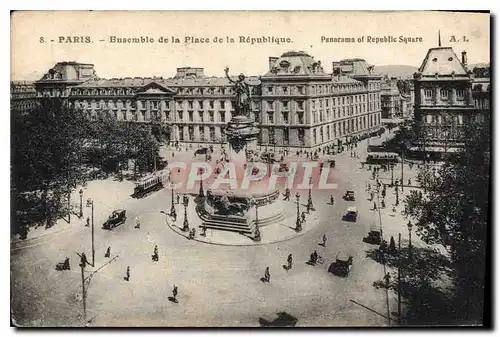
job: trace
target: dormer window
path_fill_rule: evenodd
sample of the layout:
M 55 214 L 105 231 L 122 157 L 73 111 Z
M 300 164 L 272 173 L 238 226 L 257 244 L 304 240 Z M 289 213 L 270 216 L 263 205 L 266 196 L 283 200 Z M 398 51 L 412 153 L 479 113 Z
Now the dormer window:
M 288 68 L 290 67 L 290 63 L 288 61 L 284 60 L 278 64 L 281 66 L 279 67 L 284 68 Z

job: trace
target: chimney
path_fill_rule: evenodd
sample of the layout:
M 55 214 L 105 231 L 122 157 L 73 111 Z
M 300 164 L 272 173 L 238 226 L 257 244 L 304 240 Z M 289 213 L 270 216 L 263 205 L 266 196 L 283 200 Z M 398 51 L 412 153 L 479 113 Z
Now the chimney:
M 462 62 L 463 66 L 467 69 L 467 55 L 466 51 L 462 51 Z
M 276 62 L 278 59 L 278 57 L 269 57 L 269 70 L 271 70 L 274 66 Z

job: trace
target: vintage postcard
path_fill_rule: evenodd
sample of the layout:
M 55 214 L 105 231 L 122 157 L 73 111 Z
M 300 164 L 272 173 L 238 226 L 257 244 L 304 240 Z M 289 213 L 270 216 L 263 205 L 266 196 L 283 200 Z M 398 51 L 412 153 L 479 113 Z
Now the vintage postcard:
M 490 107 L 490 13 L 482 12 L 212 11 L 13 11 L 11 17 L 11 326 L 21 327 L 378 327 L 450 325 L 483 326 L 488 307 L 487 247 L 491 158 Z

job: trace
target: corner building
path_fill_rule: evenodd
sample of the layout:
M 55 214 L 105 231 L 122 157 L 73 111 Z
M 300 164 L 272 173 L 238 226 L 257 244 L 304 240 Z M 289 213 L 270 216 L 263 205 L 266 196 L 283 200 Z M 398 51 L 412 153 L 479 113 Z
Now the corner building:
M 261 77 L 262 94 L 261 99 L 262 108 L 261 119 L 261 145 L 294 148 L 315 148 L 344 140 L 348 141 L 350 137 L 377 130 L 380 126 L 380 76 L 372 75 L 372 68 L 362 59 L 343 60 L 333 63 L 333 75 L 326 73 L 320 61 L 315 61 L 313 57 L 304 52 L 288 52 L 278 57 L 269 57 L 269 71 Z
M 381 122 L 380 109 L 380 91 L 381 77 L 372 73 L 374 68 L 361 59 L 344 60 L 334 63 L 333 75 L 326 73 L 321 63 L 305 52 L 288 52 L 279 57 L 269 57 L 269 71 L 261 77 L 261 85 L 252 87 L 251 117 L 261 126 L 260 145 L 265 146 L 296 148 L 317 148 L 344 140 L 348 141 L 350 137 L 378 130 Z M 104 79 L 97 76 L 93 65 L 73 62 L 59 62 L 35 83 L 37 97 L 66 97 L 74 107 L 82 110 L 89 119 L 98 120 L 107 114 L 120 121 L 138 123 L 148 126 L 158 124 L 166 126 L 169 131 L 169 141 L 183 144 L 196 143 L 218 143 L 225 142 L 224 128 L 234 112 L 234 88 L 226 77 L 206 77 L 203 68 L 179 67 L 174 78 L 152 77 L 132 77 Z
M 466 51 L 462 53 L 461 62 L 451 47 L 437 47 L 429 50 L 418 71 L 414 75 L 415 97 L 415 130 L 418 137 L 411 149 L 415 156 L 438 159 L 445 154 L 460 151 L 464 145 L 464 134 L 465 128 L 471 125 L 474 121 L 478 121 L 478 111 L 474 106 L 472 89 L 473 75 L 467 68 Z

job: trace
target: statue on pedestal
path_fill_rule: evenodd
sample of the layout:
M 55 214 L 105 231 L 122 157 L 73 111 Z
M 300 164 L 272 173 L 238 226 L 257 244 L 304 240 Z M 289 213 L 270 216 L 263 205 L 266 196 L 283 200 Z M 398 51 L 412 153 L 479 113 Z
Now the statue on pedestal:
M 257 79 L 247 78 L 242 74 L 239 75 L 237 81 L 235 81 L 228 75 L 229 69 L 226 65 L 225 72 L 226 76 L 230 82 L 234 85 L 236 95 L 235 116 L 244 116 L 249 117 L 251 109 L 250 103 L 251 101 L 251 86 L 255 86 L 260 84 L 260 80 Z

